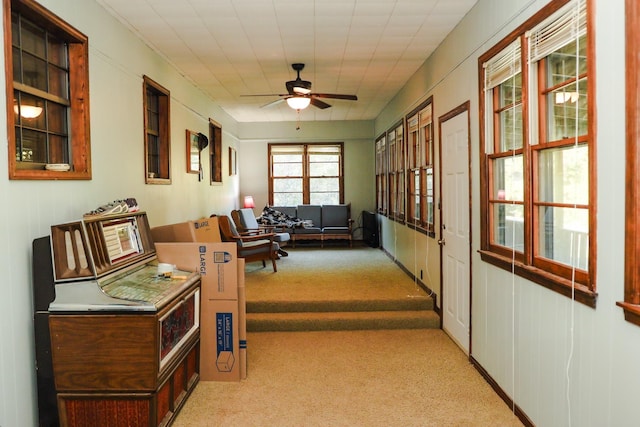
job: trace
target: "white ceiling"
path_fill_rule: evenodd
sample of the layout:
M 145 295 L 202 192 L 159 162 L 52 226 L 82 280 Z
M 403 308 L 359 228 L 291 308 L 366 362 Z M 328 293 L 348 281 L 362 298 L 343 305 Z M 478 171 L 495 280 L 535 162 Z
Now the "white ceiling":
M 285 82 L 297 77 L 290 64 L 297 62 L 306 63 L 300 77 L 313 83 L 313 92 L 351 94 L 358 95 L 358 101 L 323 99 L 333 107 L 321 110 L 311 106 L 301 113 L 300 120 L 369 120 L 374 119 L 478 0 L 96 0 L 105 8 L 169 61 L 183 74 L 205 92 L 234 119 L 240 122 L 273 121 L 292 121 L 297 119 L 296 112 L 283 103 L 267 107 L 260 107 L 279 97 L 246 97 L 241 95 L 286 93 Z

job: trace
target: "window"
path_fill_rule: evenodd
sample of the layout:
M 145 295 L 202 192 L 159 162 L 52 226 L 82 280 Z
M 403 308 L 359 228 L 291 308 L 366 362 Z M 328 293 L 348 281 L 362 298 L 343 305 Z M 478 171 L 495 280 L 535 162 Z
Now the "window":
M 389 217 L 397 220 L 401 222 L 405 220 L 405 183 L 406 157 L 405 143 L 403 129 L 403 123 L 400 122 L 387 132 L 387 136 L 389 155 L 389 171 L 388 176 L 389 182 L 388 186 L 389 190 Z
M 210 185 L 222 183 L 222 134 L 221 125 L 209 118 L 209 135 L 210 143 L 209 147 L 210 153 Z
M 483 85 L 480 92 L 481 102 L 482 149 L 481 168 L 482 259 L 595 307 L 595 240 L 590 238 L 595 227 L 595 184 L 590 171 L 595 169 L 593 107 L 593 81 L 588 79 L 593 62 L 591 40 L 587 31 L 587 6 L 585 0 L 555 0 L 479 59 Z
M 343 180 L 343 143 L 337 144 L 269 144 L 269 203 L 273 206 L 296 206 L 300 204 L 337 204 L 344 203 Z
M 623 308 L 626 320 L 640 326 L 640 244 L 640 190 L 640 128 L 640 64 L 637 59 L 638 52 L 640 52 L 640 32 L 638 28 L 640 13 L 640 4 L 635 0 L 626 0 L 626 92 L 627 96 L 626 105 L 627 114 L 626 133 L 627 156 L 626 189 L 625 256 L 625 280 L 624 301 L 616 303 Z
M 155 184 L 171 184 L 170 169 L 170 125 L 169 120 L 170 116 L 169 91 L 158 84 L 146 76 L 143 76 L 144 118 L 145 140 L 145 171 L 146 183 Z
M 89 123 L 88 56 L 88 41 L 87 37 L 32 0 L 4 0 L 4 10 L 11 12 L 5 16 L 5 53 L 7 73 L 6 77 L 7 121 L 10 130 L 9 134 L 9 179 L 91 179 Z
M 408 201 L 407 205 L 408 217 L 408 223 L 427 232 L 430 236 L 435 237 L 434 222 L 434 160 L 432 106 L 432 98 L 429 98 L 424 104 L 418 107 L 417 111 L 409 114 L 407 118 L 408 178 Z
M 378 138 L 375 143 L 376 149 L 376 208 L 378 213 L 386 216 L 388 212 L 388 190 L 387 186 L 388 178 L 388 163 L 386 134 L 384 134 Z

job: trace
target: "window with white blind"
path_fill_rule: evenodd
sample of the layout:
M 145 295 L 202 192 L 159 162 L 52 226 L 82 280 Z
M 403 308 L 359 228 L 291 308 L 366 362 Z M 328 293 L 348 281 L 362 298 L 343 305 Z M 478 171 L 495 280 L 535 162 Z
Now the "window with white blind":
M 273 206 L 296 206 L 300 204 L 337 204 L 344 203 L 343 166 L 343 143 L 329 144 L 278 144 L 269 144 L 269 204 Z
M 595 226 L 595 184 L 589 171 L 595 169 L 593 108 L 594 84 L 589 78 L 593 62 L 592 38 L 588 30 L 589 6 L 586 0 L 557 0 L 549 3 L 546 7 L 480 58 L 479 63 L 482 79 L 481 89 L 481 215 L 482 258 L 487 261 L 590 305 L 595 306 L 595 240 L 590 238 Z

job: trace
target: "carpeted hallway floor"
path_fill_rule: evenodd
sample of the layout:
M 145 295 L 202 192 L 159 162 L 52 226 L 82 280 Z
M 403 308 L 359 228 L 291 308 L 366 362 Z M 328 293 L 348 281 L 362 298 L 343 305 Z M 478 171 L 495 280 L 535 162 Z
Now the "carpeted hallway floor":
M 406 330 L 294 332 L 257 332 L 248 334 L 248 378 L 238 383 L 200 382 L 177 418 L 174 426 L 469 426 L 522 426 L 518 419 L 471 365 L 462 351 L 441 330 L 418 329 Z M 319 284 L 325 282 L 332 288 L 331 276 L 342 268 L 349 270 L 356 258 L 349 259 L 349 251 L 326 248 L 309 255 L 318 262 L 309 267 Z M 272 286 L 286 287 L 281 271 L 294 264 L 298 249 L 293 249 L 290 256 L 278 262 L 279 272 L 275 274 L 257 264 L 248 264 L 246 278 L 248 300 L 252 288 L 265 282 L 267 274 Z M 372 257 L 382 270 L 394 268 L 408 280 L 409 289 L 414 290 L 413 282 L 379 250 L 364 253 L 367 258 Z M 366 278 L 341 281 L 343 287 L 351 281 L 358 287 L 366 285 Z M 352 256 L 362 256 L 359 249 L 353 249 Z M 372 279 L 384 274 L 369 273 Z M 255 288 L 253 297 L 262 290 Z

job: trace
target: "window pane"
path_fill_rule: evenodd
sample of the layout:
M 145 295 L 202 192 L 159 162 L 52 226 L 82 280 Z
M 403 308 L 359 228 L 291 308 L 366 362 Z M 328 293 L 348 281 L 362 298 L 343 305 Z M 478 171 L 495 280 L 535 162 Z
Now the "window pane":
M 589 201 L 588 147 L 585 143 L 581 145 L 574 145 L 552 149 L 542 150 L 538 155 L 538 173 L 539 177 L 538 192 L 539 201 L 549 203 L 558 203 L 588 205 Z
M 499 87 L 500 103 L 500 109 L 505 107 L 522 101 L 522 89 L 521 72 L 504 81 Z
M 41 98 L 17 91 L 14 91 L 14 97 L 15 101 L 14 110 L 15 124 L 39 130 L 46 130 L 46 124 L 45 101 Z
M 302 176 L 302 164 L 298 163 L 287 163 L 283 164 L 273 164 L 273 177 L 285 177 L 290 176 L 297 177 Z
M 310 193 L 310 204 L 339 204 L 339 193 Z
M 339 178 L 310 178 L 310 191 L 313 192 L 339 191 Z
M 151 134 L 147 134 L 147 151 L 148 155 L 147 162 L 148 162 L 147 167 L 150 177 L 160 177 L 159 172 L 160 172 L 159 161 L 159 148 L 158 137 Z
M 274 189 L 274 193 L 289 192 L 302 192 L 302 179 L 274 179 L 273 181 Z
M 52 94 L 64 99 L 69 99 L 68 86 L 68 75 L 66 71 L 50 64 L 49 69 L 49 92 Z
M 493 172 L 493 186 L 491 198 L 495 200 L 524 201 L 524 163 L 522 155 L 512 156 L 494 159 L 492 162 Z
M 491 207 L 493 214 L 492 229 L 493 239 L 492 243 L 498 245 L 514 249 L 519 252 L 524 252 L 524 205 L 497 203 L 492 203 Z
M 339 176 L 339 163 L 324 163 L 312 163 L 309 165 L 310 169 L 309 175 L 313 176 Z
M 549 112 L 547 136 L 548 140 L 552 141 L 574 137 L 587 134 L 588 130 L 587 103 L 587 79 L 581 79 L 576 86 L 576 82 L 558 88 L 547 95 L 548 110 Z
M 67 144 L 67 139 L 65 136 L 49 135 L 49 156 L 48 163 L 69 163 L 68 155 Z
M 17 158 L 21 153 L 23 158 L 19 161 L 24 161 L 38 163 L 47 163 L 46 133 L 26 129 L 22 129 L 22 147 L 17 146 L 16 148 Z
M 303 203 L 302 193 L 274 193 L 273 197 L 274 199 L 274 206 L 296 206 Z
M 588 209 L 565 208 L 543 206 L 539 207 L 538 255 L 551 260 L 587 271 L 588 267 L 589 213 Z
M 499 151 L 502 152 L 519 149 L 523 147 L 522 109 L 522 105 L 518 104 L 499 113 L 500 125 L 500 132 Z
M 20 71 L 21 69 L 21 60 L 20 53 L 19 49 L 18 49 L 14 47 L 12 51 L 13 59 L 13 81 L 22 83 L 22 76 Z
M 47 102 L 47 111 L 48 127 L 50 132 L 53 132 L 66 135 L 68 133 L 67 120 L 67 109 L 65 106 L 52 102 Z
M 587 53 L 587 47 L 586 36 L 582 36 L 579 40 L 578 44 L 574 41 L 559 49 L 547 57 L 547 65 L 548 69 L 550 86 L 555 86 L 570 79 L 574 79 L 578 76 L 587 72 L 587 63 L 586 59 Z M 579 53 L 576 57 L 576 51 L 579 43 Z M 579 62 L 578 70 L 576 70 L 576 64 Z
M 22 60 L 23 70 L 23 83 L 32 87 L 45 91 L 47 91 L 47 81 L 46 74 L 47 66 L 45 61 L 43 60 L 27 54 L 23 54 Z
M 321 154 L 311 154 L 310 153 L 309 158 L 310 163 L 319 162 L 332 162 L 336 163 L 339 162 L 339 157 L 336 153 L 336 155 Z
M 67 52 L 66 48 L 66 44 L 61 40 L 49 34 L 48 39 L 48 58 L 49 62 L 59 66 L 64 69 L 68 69 Z
M 46 58 L 45 51 L 45 31 L 34 26 L 25 20 L 21 20 L 21 24 L 20 45 L 22 50 L 30 53 L 40 58 Z
M 434 207 L 433 198 L 432 196 L 428 196 L 426 200 L 427 200 L 426 211 L 426 223 L 432 226 L 430 227 L 431 230 L 434 222 Z
M 302 161 L 302 155 L 298 154 L 288 155 L 279 155 L 277 154 L 272 156 L 273 158 L 273 162 L 276 163 L 301 163 Z

